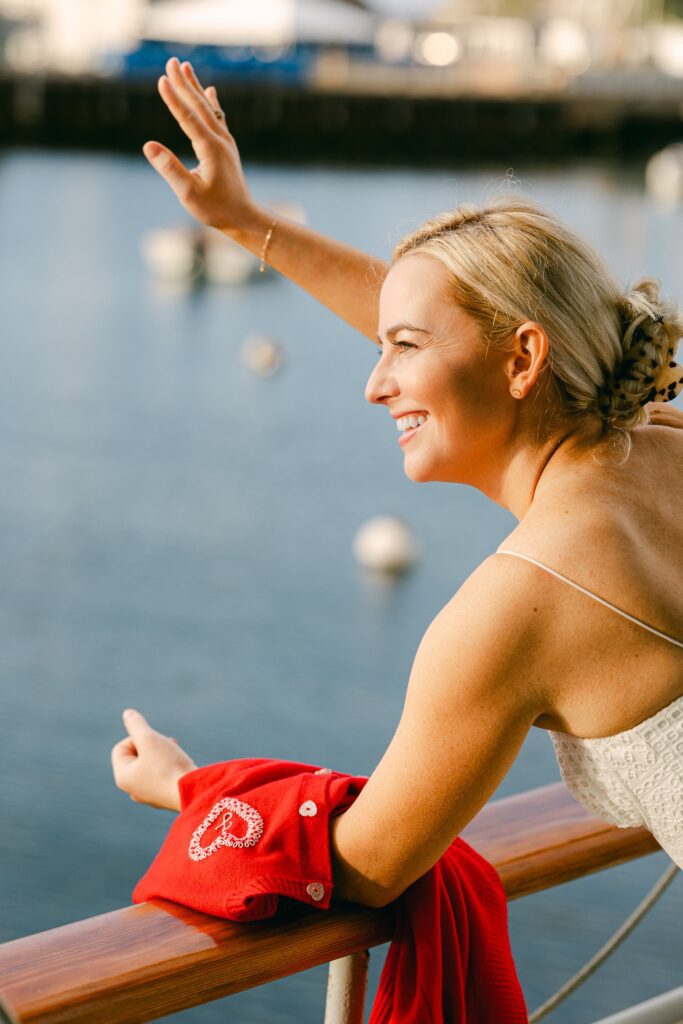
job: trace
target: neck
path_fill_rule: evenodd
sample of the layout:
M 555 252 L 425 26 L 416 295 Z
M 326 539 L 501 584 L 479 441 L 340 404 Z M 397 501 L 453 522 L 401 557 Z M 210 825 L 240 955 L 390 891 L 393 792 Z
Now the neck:
M 484 492 L 495 501 L 509 511 L 519 520 L 524 518 L 538 494 L 547 486 L 550 476 L 554 477 L 557 471 L 569 465 L 568 457 L 576 442 L 576 430 L 567 429 L 559 436 L 552 437 L 543 447 L 531 449 L 527 445 L 515 451 L 505 466 L 495 488 Z

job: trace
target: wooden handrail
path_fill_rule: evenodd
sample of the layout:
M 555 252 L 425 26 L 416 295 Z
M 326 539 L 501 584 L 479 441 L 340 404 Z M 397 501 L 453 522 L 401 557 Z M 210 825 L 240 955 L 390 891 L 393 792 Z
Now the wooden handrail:
M 0 945 L 0 994 L 22 1024 L 137 1024 L 269 982 L 390 940 L 394 915 L 391 907 L 375 910 L 340 903 L 326 913 L 289 903 L 277 918 L 244 926 L 198 913 L 163 900 L 120 910 Z M 514 899 L 659 850 L 658 844 L 646 829 L 619 829 L 599 820 L 577 804 L 561 782 L 489 803 L 463 832 L 463 838 L 497 868 L 509 899 Z

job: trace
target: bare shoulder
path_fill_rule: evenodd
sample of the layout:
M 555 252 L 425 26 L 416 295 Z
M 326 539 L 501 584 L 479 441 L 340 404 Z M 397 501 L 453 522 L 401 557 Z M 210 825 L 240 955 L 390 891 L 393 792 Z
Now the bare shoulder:
M 544 606 L 532 575 L 522 566 L 510 564 L 512 560 L 490 556 L 470 575 L 430 624 L 419 646 L 408 688 L 408 702 L 415 682 L 419 679 L 421 687 L 448 687 L 448 694 L 434 692 L 438 701 L 456 694 L 460 701 L 465 697 L 485 702 L 512 701 L 522 708 L 540 715 L 547 706 L 543 639 L 549 627 L 548 605 Z
M 436 617 L 433 624 L 446 620 L 450 626 L 457 622 L 460 628 L 501 632 L 524 630 L 536 631 L 537 604 L 534 599 L 534 591 L 531 575 L 520 570 L 520 565 L 493 553 L 474 570 Z

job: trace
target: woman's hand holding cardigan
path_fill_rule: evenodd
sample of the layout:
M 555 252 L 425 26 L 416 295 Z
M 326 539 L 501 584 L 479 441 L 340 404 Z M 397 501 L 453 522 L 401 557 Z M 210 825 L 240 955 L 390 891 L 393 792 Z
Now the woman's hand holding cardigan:
M 170 186 L 185 210 L 202 223 L 220 230 L 258 257 L 262 254 L 268 232 L 275 222 L 267 250 L 267 262 L 370 339 L 376 341 L 379 291 L 388 268 L 383 262 L 280 216 L 255 202 L 245 181 L 238 149 L 221 110 L 215 87 L 203 88 L 189 63 L 172 58 L 159 82 L 159 92 L 167 107 L 189 139 L 199 164 L 189 171 L 173 152 L 158 142 L 148 141 L 143 148 L 146 158 Z

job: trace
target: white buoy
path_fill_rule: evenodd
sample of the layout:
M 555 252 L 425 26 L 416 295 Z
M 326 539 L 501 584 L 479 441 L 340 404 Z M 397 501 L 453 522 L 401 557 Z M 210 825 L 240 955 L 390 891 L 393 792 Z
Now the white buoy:
M 671 144 L 651 157 L 646 166 L 645 181 L 647 192 L 658 200 L 668 203 L 677 203 L 683 200 L 683 144 Z
M 419 554 L 418 542 L 408 525 L 402 519 L 392 516 L 378 516 L 370 519 L 359 528 L 353 540 L 353 550 L 356 560 L 366 568 L 392 574 L 404 573 L 413 566 Z
M 275 373 L 281 366 L 284 354 L 281 345 L 264 335 L 254 334 L 248 336 L 242 344 L 242 359 L 245 366 L 253 373 L 262 377 L 266 377 Z

